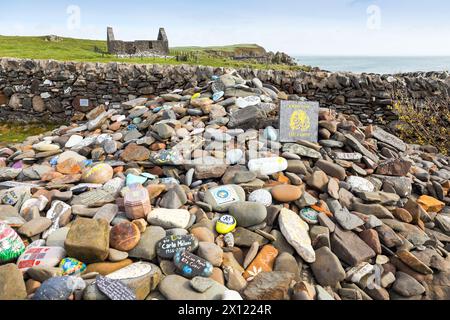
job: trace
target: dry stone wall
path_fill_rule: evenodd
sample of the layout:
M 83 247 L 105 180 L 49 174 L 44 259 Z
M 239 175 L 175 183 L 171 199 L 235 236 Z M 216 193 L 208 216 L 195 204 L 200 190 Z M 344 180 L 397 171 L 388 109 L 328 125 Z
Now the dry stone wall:
M 59 62 L 50 60 L 0 59 L 0 120 L 31 122 L 35 121 L 66 122 L 79 112 L 86 112 L 97 105 L 118 103 L 141 96 L 159 95 L 175 89 L 207 85 L 213 75 L 221 75 L 230 71 L 229 69 L 198 66 L 135 65 L 131 64 L 113 63 L 104 64 L 98 63 Z M 321 71 L 307 72 L 279 71 L 267 71 L 247 69 L 242 69 L 237 71 L 243 78 L 251 80 L 256 77 L 266 84 L 277 88 L 291 95 L 296 95 L 320 102 L 322 107 L 330 107 L 347 114 L 355 114 L 365 123 L 378 123 L 382 121 L 393 121 L 397 119 L 388 107 L 392 102 L 390 94 L 394 86 L 404 86 L 411 96 L 419 100 L 445 92 L 450 93 L 450 77 L 448 73 L 417 73 L 394 75 L 388 75 L 341 73 L 333 73 Z

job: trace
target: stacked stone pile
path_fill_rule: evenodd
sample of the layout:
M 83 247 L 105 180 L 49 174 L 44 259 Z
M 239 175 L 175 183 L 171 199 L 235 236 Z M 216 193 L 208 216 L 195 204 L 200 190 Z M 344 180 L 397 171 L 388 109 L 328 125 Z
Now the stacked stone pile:
M 300 141 L 293 143 L 280 143 L 277 120 L 280 100 L 298 99 L 256 79 L 245 81 L 235 73 L 212 77 L 205 86 L 171 92 L 152 98 L 140 98 L 98 107 L 80 116 L 81 121 L 0 150 L 0 299 L 70 300 L 139 299 L 201 300 L 266 299 L 318 300 L 413 300 L 450 298 L 450 159 L 431 146 L 408 145 L 379 127 L 363 125 L 355 116 L 338 114 L 328 109 L 319 111 L 319 143 Z

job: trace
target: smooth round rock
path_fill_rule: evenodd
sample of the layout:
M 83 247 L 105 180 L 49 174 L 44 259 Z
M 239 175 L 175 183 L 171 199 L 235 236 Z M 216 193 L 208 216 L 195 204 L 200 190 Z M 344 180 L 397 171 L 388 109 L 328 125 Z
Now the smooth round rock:
M 215 238 L 213 231 L 206 227 L 196 227 L 192 229 L 191 229 L 190 233 L 194 236 L 201 242 L 214 242 Z
M 60 163 L 61 163 L 69 159 L 73 159 L 77 162 L 82 162 L 86 160 L 86 157 L 85 157 L 81 155 L 76 152 L 72 151 L 66 151 L 64 152 L 58 156 L 58 158 L 57 162 Z
M 229 210 L 229 214 L 233 216 L 237 220 L 237 224 L 241 227 L 248 227 L 257 225 L 263 223 L 267 216 L 267 209 L 263 204 L 254 202 L 239 202 L 230 206 Z
M 44 141 L 33 145 L 33 149 L 39 152 L 46 152 L 53 151 L 57 151 L 61 148 L 59 146 L 46 141 Z
M 233 183 L 238 184 L 248 183 L 255 180 L 257 177 L 257 176 L 254 172 L 248 171 L 237 171 L 234 176 L 233 179 Z
M 111 248 L 110 247 L 109 252 L 108 260 L 112 262 L 119 262 L 124 260 L 128 258 L 128 253 Z
M 272 200 L 273 200 L 271 192 L 270 192 L 267 190 L 263 189 L 259 189 L 252 192 L 249 196 L 248 201 L 260 203 L 267 207 L 271 205 L 272 205 Z
M 163 228 L 155 226 L 149 226 L 146 230 L 141 236 L 141 239 L 136 247 L 128 253 L 129 257 L 151 261 L 156 257 L 156 244 L 167 235 Z
M 229 165 L 234 165 L 239 163 L 243 157 L 244 155 L 243 151 L 240 149 L 235 149 L 227 151 L 226 156 L 227 163 L 231 164 Z
M 116 141 L 110 140 L 106 140 L 103 145 L 104 151 L 108 154 L 114 154 L 117 150 L 117 145 Z
M 211 282 L 212 286 L 204 292 L 199 292 L 193 288 L 190 280 L 178 275 L 173 274 L 167 276 L 162 280 L 160 285 L 159 290 L 164 297 L 169 300 L 196 300 L 200 301 L 213 300 L 220 300 L 227 289 L 226 287 L 215 281 Z
M 288 185 L 280 185 L 272 188 L 271 191 L 273 198 L 279 202 L 285 203 L 294 201 L 299 200 L 302 194 L 302 189 L 296 186 Z
M 216 267 L 220 267 L 222 263 L 223 259 L 223 252 L 222 248 L 217 245 L 213 243 L 205 242 L 200 242 L 199 245 L 197 253 L 198 256 L 208 261 L 214 266 Z
M 237 226 L 237 222 L 235 218 L 231 215 L 222 215 L 216 223 L 216 231 L 220 234 L 226 234 L 233 231 L 236 227 Z
M 113 169 L 110 165 L 103 163 L 95 166 L 85 171 L 82 176 L 82 182 L 96 184 L 104 184 L 110 180 L 112 179 L 114 174 Z
M 126 252 L 131 250 L 135 248 L 139 242 L 141 237 L 141 234 L 137 225 L 133 223 L 128 222 L 124 222 L 114 226 L 110 231 L 110 247 L 111 247 L 117 250 Z

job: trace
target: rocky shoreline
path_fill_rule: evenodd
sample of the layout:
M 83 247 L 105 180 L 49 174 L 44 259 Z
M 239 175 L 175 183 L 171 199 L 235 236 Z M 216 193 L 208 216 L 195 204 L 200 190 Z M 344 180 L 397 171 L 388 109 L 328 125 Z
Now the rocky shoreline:
M 321 107 L 319 114 L 319 142 L 280 143 L 278 126 L 279 101 L 306 99 L 288 91 L 280 91 L 262 77 L 248 80 L 235 74 L 209 75 L 209 80 L 151 98 L 135 97 L 106 105 L 100 103 L 84 112 L 75 123 L 0 149 L 0 299 L 67 300 L 437 300 L 450 299 L 450 158 L 437 153 L 433 146 L 408 145 L 382 128 L 363 123 L 354 115 L 343 114 Z M 166 88 L 164 80 L 155 79 L 158 88 Z M 337 83 L 349 80 L 336 78 Z

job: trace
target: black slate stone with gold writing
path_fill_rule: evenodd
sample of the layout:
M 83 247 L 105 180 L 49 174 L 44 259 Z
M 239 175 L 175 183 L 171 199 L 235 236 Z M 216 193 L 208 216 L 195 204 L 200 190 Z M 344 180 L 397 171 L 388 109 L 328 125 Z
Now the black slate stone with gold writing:
M 318 141 L 318 125 L 319 103 L 315 102 L 289 101 L 281 101 L 280 112 L 280 142 L 295 142 L 301 140 L 317 143 Z

